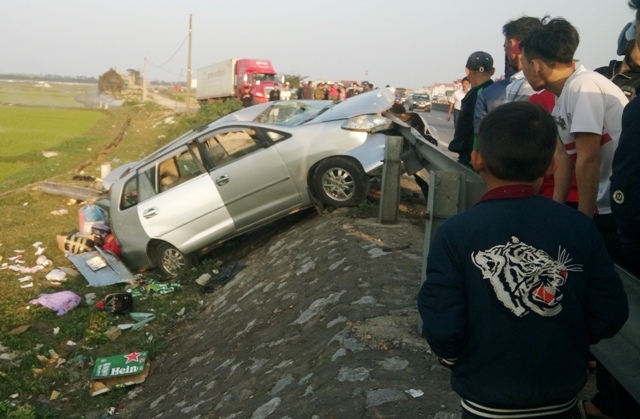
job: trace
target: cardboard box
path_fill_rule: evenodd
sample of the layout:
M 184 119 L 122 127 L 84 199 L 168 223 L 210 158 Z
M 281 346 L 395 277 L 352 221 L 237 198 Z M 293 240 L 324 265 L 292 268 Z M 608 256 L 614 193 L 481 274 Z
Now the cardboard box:
M 149 373 L 150 365 L 147 356 L 147 352 L 133 352 L 129 354 L 100 358 L 95 361 L 90 389 L 90 394 L 93 396 L 101 394 L 106 392 L 113 388 L 128 386 L 144 382 Z

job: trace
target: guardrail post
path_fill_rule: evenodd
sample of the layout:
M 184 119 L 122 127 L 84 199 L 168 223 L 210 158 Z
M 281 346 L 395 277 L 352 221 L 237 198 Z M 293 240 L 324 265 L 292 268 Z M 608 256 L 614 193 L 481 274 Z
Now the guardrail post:
M 382 224 L 395 224 L 398 220 L 398 205 L 400 190 L 401 160 L 403 141 L 403 137 L 399 136 L 388 136 L 385 149 L 385 161 L 383 166 L 381 195 L 378 222 Z

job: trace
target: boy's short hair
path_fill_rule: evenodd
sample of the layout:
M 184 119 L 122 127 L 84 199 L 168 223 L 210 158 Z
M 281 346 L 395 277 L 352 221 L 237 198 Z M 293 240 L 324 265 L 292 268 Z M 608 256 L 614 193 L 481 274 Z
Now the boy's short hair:
M 523 16 L 515 20 L 511 20 L 503 26 L 503 34 L 506 38 L 513 39 L 520 41 L 530 32 L 534 29 L 541 27 L 541 22 L 540 18 Z
M 550 165 L 554 154 L 558 133 L 555 121 L 548 111 L 539 105 L 533 103 L 517 101 L 501 105 L 487 115 L 480 124 L 478 135 L 478 150 L 484 161 L 486 169 L 497 178 L 506 181 L 514 181 L 531 182 L 543 176 Z
M 520 46 L 528 60 L 537 59 L 541 60 L 550 67 L 554 67 L 556 63 L 568 64 L 572 65 L 574 55 L 580 40 L 578 32 L 576 28 L 563 18 L 555 18 L 547 21 L 547 16 L 542 20 L 542 26 L 533 30 L 521 41 Z

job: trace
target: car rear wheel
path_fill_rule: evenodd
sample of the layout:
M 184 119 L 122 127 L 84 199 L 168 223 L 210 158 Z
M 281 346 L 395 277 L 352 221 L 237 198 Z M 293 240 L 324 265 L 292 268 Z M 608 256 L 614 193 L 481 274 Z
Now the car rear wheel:
M 319 164 L 313 175 L 313 188 L 317 195 L 317 198 L 325 204 L 334 207 L 343 207 L 356 205 L 365 198 L 369 190 L 369 178 L 358 163 L 348 158 L 342 157 L 334 157 L 325 160 Z
M 163 276 L 168 278 L 175 277 L 182 270 L 190 269 L 195 263 L 195 258 L 190 254 L 185 254 L 170 244 L 166 243 L 161 243 L 156 250 L 156 268 Z

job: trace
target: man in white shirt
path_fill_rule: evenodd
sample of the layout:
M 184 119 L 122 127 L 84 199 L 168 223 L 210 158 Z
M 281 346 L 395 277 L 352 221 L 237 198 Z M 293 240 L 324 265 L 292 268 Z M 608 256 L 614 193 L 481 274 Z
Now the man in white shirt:
M 531 32 L 520 44 L 523 51 L 523 71 L 528 82 L 535 91 L 546 89 L 558 97 L 552 113 L 558 126 L 559 139 L 555 157 L 559 164 L 554 176 L 555 187 L 553 199 L 559 202 L 565 202 L 574 170 L 578 189 L 578 209 L 593 219 L 604 239 L 609 254 L 616 263 L 625 265 L 624 254 L 617 233 L 617 226 L 611 212 L 610 194 L 613 156 L 619 142 L 623 109 L 628 101 L 623 92 L 607 78 L 580 65 L 574 68 L 573 57 L 579 43 L 578 31 L 568 22 L 560 17 L 543 22 L 542 27 Z
M 284 88 L 280 93 L 280 100 L 290 100 L 291 97 L 290 84 L 289 82 L 286 82 Z
M 450 104 L 447 117 L 447 121 L 450 121 L 451 114 L 453 113 L 454 119 L 454 130 L 456 129 L 459 115 L 461 107 L 461 102 L 464 97 L 468 91 L 470 86 L 469 78 L 465 77 L 461 81 L 462 86 L 462 90 L 456 90 L 452 95 L 449 100 Z

